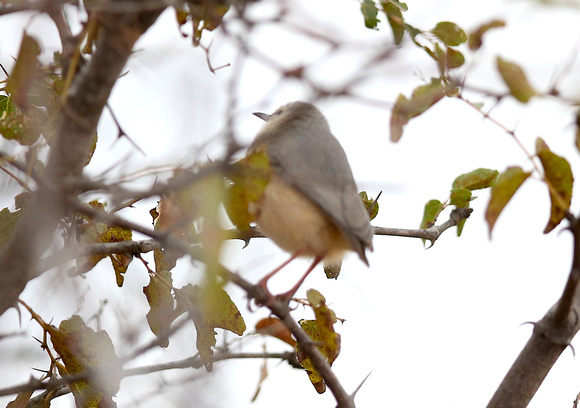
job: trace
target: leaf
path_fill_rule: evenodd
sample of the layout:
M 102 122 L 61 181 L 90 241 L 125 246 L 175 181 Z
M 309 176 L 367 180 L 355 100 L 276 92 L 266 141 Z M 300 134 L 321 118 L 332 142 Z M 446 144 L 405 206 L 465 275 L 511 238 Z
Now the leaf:
M 359 196 L 364 205 L 368 213 L 370 210 L 369 216 L 370 220 L 373 220 L 378 215 L 379 209 L 379 202 L 373 199 L 369 199 L 366 191 L 361 191 L 360 193 L 359 191 Z
M 29 105 L 26 111 L 16 107 L 11 96 L 0 95 L 0 131 L 1 136 L 8 140 L 16 140 L 20 145 L 29 146 L 35 143 L 40 136 L 48 117 L 45 111 L 33 105 Z
M 384 1 L 381 3 L 384 13 L 386 14 L 388 22 L 391 28 L 394 37 L 394 41 L 396 45 L 400 45 L 404 37 L 404 34 L 406 30 L 403 17 L 402 12 L 406 10 L 406 4 L 392 1 Z M 405 5 L 405 10 L 400 7 L 400 5 Z
M 220 25 L 224 15 L 226 14 L 229 9 L 229 2 L 223 1 L 205 1 L 203 2 L 188 2 L 189 8 L 189 13 L 192 19 L 193 31 L 193 42 L 194 46 L 199 46 L 203 30 L 212 31 Z
M 440 78 L 432 78 L 431 83 L 417 87 L 413 92 L 410 100 L 400 93 L 392 110 L 390 124 L 391 141 L 396 142 L 400 140 L 403 131 L 403 127 L 413 118 L 423 113 L 445 96 L 445 88 Z
M 462 53 L 453 49 L 453 48 L 448 47 L 446 51 L 446 65 L 448 69 L 453 69 L 458 68 L 464 65 L 465 61 L 465 59 Z
M 5 209 L 0 210 L 0 252 L 12 237 L 14 231 L 20 219 L 22 214 L 22 209 L 14 212 L 10 212 L 8 208 L 3 208 Z
M 575 135 L 575 145 L 578 151 L 580 151 L 580 111 L 579 109 L 576 113 L 575 118 L 575 128 L 576 126 Z
M 24 33 L 22 39 L 19 53 L 12 71 L 7 80 L 5 91 L 12 97 L 16 105 L 22 109 L 27 109 L 29 105 L 28 96 L 28 92 L 31 85 L 37 76 L 37 72 L 38 62 L 37 58 L 40 54 L 41 50 L 40 46 L 34 37 Z
M 361 12 L 364 18 L 365 26 L 370 29 L 375 29 L 380 21 L 377 17 L 378 13 L 378 9 L 376 5 L 373 0 L 364 0 L 361 4 Z
M 174 308 L 174 299 L 172 295 L 172 278 L 170 270 L 158 270 L 155 275 L 151 275 L 149 284 L 142 289 L 147 299 L 150 309 L 146 315 L 147 322 L 152 332 L 159 340 L 160 347 L 166 348 L 169 344 L 169 339 L 167 335 L 173 321 L 177 317 Z
M 453 188 L 461 188 L 470 190 L 474 190 L 486 188 L 490 187 L 493 185 L 499 174 L 498 170 L 493 170 L 484 168 L 480 168 L 468 173 L 463 174 L 457 177 L 454 181 L 452 185 Z
M 69 319 L 61 322 L 58 329 L 52 326 L 47 326 L 54 349 L 60 356 L 64 366 L 59 365 L 60 375 L 85 373 L 90 370 L 97 370 L 96 375 L 91 375 L 89 380 L 79 380 L 69 384 L 74 396 L 77 406 L 87 407 L 116 406 L 111 398 L 119 391 L 120 382 L 124 375 L 122 365 L 115 353 L 114 347 L 106 331 L 96 331 L 86 326 L 81 317 L 74 315 Z
M 497 68 L 503 80 L 508 87 L 512 96 L 521 102 L 526 103 L 534 96 L 538 94 L 529 83 L 524 72 L 517 64 L 509 62 L 497 56 L 496 62 Z
M 319 394 L 326 392 L 326 385 L 323 379 L 316 370 L 309 357 L 297 350 L 297 355 L 299 362 L 305 370 L 311 382 Z M 320 334 L 316 320 L 305 320 L 303 319 L 298 322 L 300 326 L 309 336 L 315 343 L 320 343 Z M 323 351 L 322 346 L 320 344 L 318 347 L 321 354 Z
M 250 223 L 255 221 L 254 213 L 250 211 L 251 205 L 259 200 L 263 193 L 270 178 L 270 167 L 269 160 L 264 151 L 259 151 L 245 157 L 232 165 L 229 177 L 231 183 L 229 187 L 226 191 L 226 196 L 224 200 L 224 206 L 229 217 L 233 224 L 242 231 L 250 229 Z
M 427 202 L 424 208 L 423 218 L 420 225 L 420 228 L 423 229 L 429 228 L 435 225 L 437 218 L 443 209 L 444 207 L 439 200 L 434 199 Z
M 469 203 L 471 199 L 472 195 L 471 190 L 464 188 L 452 188 L 450 196 L 450 204 L 455 206 L 458 208 L 465 208 L 469 207 Z
M 482 46 L 483 42 L 483 35 L 491 29 L 496 28 L 504 27 L 506 23 L 502 20 L 495 19 L 487 23 L 481 25 L 477 28 L 471 33 L 469 35 L 468 41 L 468 45 L 470 50 L 474 51 L 478 49 Z
M 132 240 L 132 231 L 100 221 L 93 220 L 91 217 L 83 216 L 82 218 L 85 222 L 77 227 L 79 231 L 77 237 L 79 243 L 85 245 L 99 243 L 109 243 L 127 241 Z M 82 274 L 91 270 L 99 261 L 108 256 L 110 258 L 115 273 L 117 285 L 121 287 L 124 281 L 124 275 L 133 257 L 125 254 L 113 254 L 109 255 L 95 255 L 76 259 L 77 274 Z M 103 212 L 105 211 L 105 205 L 93 199 L 88 205 Z
M 531 172 L 525 172 L 519 167 L 509 167 L 502 173 L 501 173 L 495 182 L 492 187 L 490 199 L 487 207 L 485 216 L 489 231 L 490 238 L 494 226 L 498 218 L 515 193 L 527 179 L 531 174 Z
M 465 208 L 469 207 L 469 203 L 472 198 L 471 190 L 464 188 L 452 188 L 450 196 L 450 204 L 455 206 L 457 208 Z M 461 236 L 462 231 L 465 225 L 466 219 L 460 219 L 457 223 L 457 236 Z
M 549 188 L 551 203 L 550 219 L 543 233 L 548 233 L 554 229 L 565 217 L 571 203 L 573 186 L 573 174 L 569 162 L 564 158 L 553 153 L 542 139 L 538 138 L 536 141 L 536 153 L 542 164 L 546 182 Z
M 290 331 L 283 323 L 280 319 L 272 317 L 268 317 L 262 319 L 257 322 L 255 327 L 257 333 L 264 335 L 268 335 L 277 338 L 295 348 L 297 344 Z
M 20 393 L 19 393 L 15 399 L 7 404 L 6 408 L 26 408 L 27 404 L 31 397 L 33 393 L 33 391 L 24 391 Z
M 200 357 L 208 373 L 213 370 L 213 352 L 212 348 L 216 343 L 216 333 L 214 328 L 219 328 L 230 331 L 240 336 L 245 332 L 246 328 L 245 322 L 238 309 L 229 296 L 221 286 L 216 284 L 210 284 L 203 288 L 189 284 L 179 289 L 175 289 L 177 305 L 175 313 L 179 314 L 189 311 L 192 319 L 197 331 L 197 337 L 196 346 L 199 352 Z
M 311 338 L 314 342 L 318 344 L 318 349 L 331 365 L 338 355 L 340 351 L 340 335 L 334 331 L 333 325 L 337 320 L 333 311 L 327 307 L 325 298 L 317 290 L 311 289 L 307 291 L 307 299 L 315 314 L 316 320 L 300 320 L 299 323 L 301 327 Z M 305 369 L 311 382 L 319 394 L 326 392 L 326 385 L 323 379 L 318 373 L 314 367 L 309 357 L 304 354 L 300 349 L 297 349 L 297 357 L 299 362 Z
M 441 22 L 436 25 L 436 27 L 430 31 L 438 38 L 447 46 L 457 46 L 467 41 L 467 36 L 465 32 L 458 26 L 454 23 L 450 22 Z
M 341 341 L 340 334 L 336 333 L 333 326 L 337 321 L 334 311 L 326 306 L 326 300 L 321 293 L 314 289 L 309 289 L 307 292 L 307 299 L 314 312 L 321 342 L 323 347 L 323 354 L 331 366 L 338 356 L 340 351 Z

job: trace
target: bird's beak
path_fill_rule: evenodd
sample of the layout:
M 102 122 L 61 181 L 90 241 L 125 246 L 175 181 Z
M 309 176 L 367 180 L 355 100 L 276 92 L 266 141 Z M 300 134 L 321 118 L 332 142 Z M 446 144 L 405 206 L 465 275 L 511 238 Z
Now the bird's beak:
M 261 119 L 267 122 L 271 115 L 265 113 L 259 112 L 254 112 L 253 115 L 254 115 Z

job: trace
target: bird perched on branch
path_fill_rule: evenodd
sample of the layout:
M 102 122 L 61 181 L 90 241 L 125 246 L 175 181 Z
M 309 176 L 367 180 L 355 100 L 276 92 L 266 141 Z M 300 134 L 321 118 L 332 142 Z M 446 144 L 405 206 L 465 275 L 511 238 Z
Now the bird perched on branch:
M 303 277 L 289 294 L 293 294 L 308 275 L 320 261 L 331 264 L 341 261 L 346 251 L 354 251 L 368 267 L 366 249 L 372 250 L 372 232 L 367 210 L 359 197 L 353 175 L 345 153 L 337 139 L 332 135 L 327 120 L 313 104 L 302 102 L 293 102 L 279 108 L 273 114 L 253 113 L 266 122 L 249 148 L 246 156 L 263 152 L 269 160 L 270 177 L 259 199 L 252 204 L 250 210 L 253 214 L 256 222 L 265 235 L 274 241 L 278 246 L 292 254 L 289 260 L 266 276 L 261 282 L 264 286 L 271 277 L 290 261 L 299 256 L 314 257 L 313 262 Z

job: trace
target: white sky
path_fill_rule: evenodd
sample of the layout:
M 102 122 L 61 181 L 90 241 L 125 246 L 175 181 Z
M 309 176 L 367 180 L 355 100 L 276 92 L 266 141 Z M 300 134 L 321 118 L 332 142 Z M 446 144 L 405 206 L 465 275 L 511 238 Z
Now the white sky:
M 542 235 L 549 213 L 548 189 L 536 180 L 529 180 L 497 222 L 491 242 L 483 219 L 489 193 L 480 191 L 461 239 L 449 230 L 432 249 L 424 250 L 419 240 L 376 236 L 368 270 L 354 255 L 346 261 L 338 281 L 327 281 L 319 269 L 309 277 L 299 295 L 311 287 L 319 289 L 346 324 L 336 326 L 342 336 L 342 352 L 333 367 L 347 389 L 352 390 L 372 371 L 356 400 L 358 406 L 445 407 L 484 406 L 529 337 L 533 326 L 521 324 L 540 319 L 561 293 L 571 264 L 571 237 L 565 232 Z M 399 144 L 388 142 L 389 107 L 373 107 L 340 97 L 318 103 L 347 153 L 359 186 L 374 196 L 382 189 L 381 211 L 373 225 L 416 229 L 425 203 L 431 198 L 445 199 L 454 177 L 481 166 L 503 170 L 510 165 L 531 166 L 511 138 L 460 101 L 447 99 L 409 124 Z M 148 155 L 135 154 L 125 140 L 112 144 L 117 134 L 108 114 L 103 115 L 99 146 L 87 173 L 99 174 L 126 157 L 117 171 L 126 174 L 145 167 L 218 156 L 228 105 L 229 79 L 238 67 L 220 69 L 214 76 L 207 69 L 204 53 L 178 34 L 171 12 L 166 12 L 139 43 L 127 71 L 115 88 L 110 102 L 125 130 Z M 579 2 L 576 7 L 542 6 L 530 1 L 473 1 L 408 1 L 407 23 L 428 30 L 441 20 L 454 21 L 468 31 L 493 18 L 506 19 L 507 28 L 490 32 L 468 75 L 468 83 L 498 92 L 504 89 L 493 66 L 496 54 L 522 65 L 536 89 L 545 90 L 568 59 L 580 34 Z M 118 400 L 120 407 L 139 406 L 286 407 L 301 405 L 336 406 L 330 392 L 319 397 L 303 373 L 269 361 L 270 374 L 256 403 L 249 403 L 259 377 L 260 360 L 219 363 L 214 373 L 180 371 L 123 380 Z M 292 22 L 355 45 L 336 55 L 327 53 L 326 46 L 272 26 L 260 28 L 250 37 L 251 45 L 283 65 L 312 64 L 311 76 L 331 87 L 356 71 L 364 58 L 392 41 L 384 21 L 378 32 L 365 29 L 357 1 L 292 1 Z M 87 319 L 97 312 L 100 300 L 107 299 L 102 321 L 122 356 L 136 346 L 122 336 L 136 329 L 136 344 L 145 344 L 152 335 L 141 332 L 147 307 L 142 291 L 149 278 L 139 262 L 131 264 L 123 289 L 116 288 L 112 271 L 106 263 L 83 279 L 68 279 L 64 271 L 53 271 L 30 283 L 22 297 L 44 317 L 58 322 L 76 312 Z M 546 98 L 524 105 L 505 99 L 492 113 L 507 127 L 517 126 L 517 135 L 531 152 L 537 136 L 542 136 L 554 152 L 567 156 L 578 173 L 578 153 L 573 146 L 572 110 Z M 236 133 L 245 144 L 250 142 L 262 123 L 249 113 L 257 110 L 272 111 L 280 104 L 313 96 L 297 80 L 280 83 L 277 74 L 255 61 L 244 64 L 238 90 L 239 105 L 234 113 Z M 407 95 L 424 79 L 437 74 L 433 64 L 407 41 L 403 49 L 374 71 L 358 91 L 388 104 L 401 92 Z M 30 335 L 40 336 L 39 328 L 24 317 L 21 325 L 28 335 L 0 343 L 0 382 L 5 386 L 27 381 L 31 367 L 46 368 L 46 358 Z M 570 407 L 580 388 L 580 362 L 566 349 L 529 407 Z M 223 262 L 254 282 L 288 256 L 266 240 L 255 240 L 242 252 L 240 242 L 226 243 Z M 1 17 L 0 38 L 15 38 L 0 44 L 2 64 L 16 53 L 22 27 L 28 24 L 51 52 L 57 45 L 53 28 L 41 19 Z M 193 328 L 186 329 L 172 340 L 169 349 L 150 352 L 133 365 L 150 364 L 187 357 L 195 353 Z M 211 59 L 214 66 L 236 62 L 236 50 L 218 30 L 213 37 Z M 299 260 L 270 282 L 274 292 L 291 286 L 308 262 Z M 199 271 L 183 259 L 174 275 L 176 287 L 199 279 Z M 561 82 L 566 96 L 579 99 L 578 63 Z M 268 311 L 248 312 L 237 288 L 231 288 L 249 327 Z M 124 215 L 147 225 L 153 200 Z M 192 374 L 198 380 L 158 393 L 158 384 Z M 13 310 L 0 318 L 0 332 L 18 330 L 18 317 Z M 263 342 L 260 338 L 246 338 L 232 349 L 261 351 Z M 252 16 L 270 15 L 276 3 L 265 1 L 252 7 Z M 276 339 L 266 343 L 269 351 L 285 349 Z M 296 318 L 311 318 L 307 310 L 297 309 Z M 74 406 L 72 399 L 61 398 L 57 406 Z M 60 284 L 45 289 L 51 279 Z M 212 139 L 206 150 L 199 149 Z M 475 95 L 477 101 L 490 101 Z

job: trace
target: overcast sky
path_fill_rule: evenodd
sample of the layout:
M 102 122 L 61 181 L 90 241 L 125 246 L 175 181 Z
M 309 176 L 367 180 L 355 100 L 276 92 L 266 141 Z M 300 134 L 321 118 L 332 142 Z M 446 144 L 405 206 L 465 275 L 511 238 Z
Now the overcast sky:
M 548 235 L 541 234 L 550 214 L 547 188 L 535 177 L 518 193 L 498 221 L 490 242 L 483 216 L 490 192 L 478 190 L 473 213 L 459 239 L 451 229 L 428 251 L 419 240 L 376 236 L 368 269 L 353 255 L 346 260 L 339 280 L 329 281 L 316 269 L 297 295 L 312 287 L 322 292 L 344 323 L 336 326 L 342 337 L 342 352 L 333 367 L 347 390 L 354 390 L 369 372 L 373 372 L 357 396 L 357 406 L 458 408 L 484 406 L 531 334 L 532 326 L 523 323 L 540 319 L 561 293 L 571 265 L 571 236 L 560 227 Z M 232 65 L 211 74 L 207 67 L 205 54 L 177 32 L 172 11 L 167 11 L 141 40 L 124 76 L 115 87 L 110 103 L 124 129 L 147 154 L 136 153 L 124 139 L 115 143 L 116 130 L 107 112 L 103 116 L 98 149 L 86 172 L 91 175 L 132 173 L 138 169 L 220 157 L 227 117 L 234 117 L 234 131 L 240 142 L 249 144 L 262 122 L 250 114 L 257 110 L 272 112 L 282 103 L 315 96 L 308 87 L 296 80 L 280 81 L 280 74 L 255 59 L 239 59 L 231 38 L 218 30 L 201 41 L 207 46 L 213 37 L 210 58 L 213 66 Z M 359 187 L 374 197 L 381 190 L 380 212 L 373 225 L 416 229 L 420 223 L 424 204 L 431 198 L 446 199 L 454 177 L 482 166 L 502 171 L 511 164 L 531 168 L 526 156 L 505 132 L 461 101 L 446 99 L 407 126 L 399 144 L 389 142 L 389 107 L 400 92 L 407 94 L 437 73 L 434 64 L 407 39 L 402 50 L 368 72 L 368 78 L 356 88 L 358 94 L 383 102 L 375 105 L 348 98 L 332 98 L 317 102 L 347 153 Z M 505 19 L 508 27 L 488 33 L 484 47 L 470 63 L 466 83 L 489 90 L 505 91 L 493 64 L 497 54 L 522 65 L 536 89 L 545 91 L 571 55 L 580 33 L 580 6 L 545 6 L 532 1 L 447 1 L 409 1 L 405 20 L 420 29 L 432 29 L 438 21 L 453 21 L 468 31 L 493 18 Z M 332 53 L 324 43 L 273 25 L 260 26 L 247 38 L 251 46 L 286 68 L 306 64 L 308 77 L 333 89 L 360 71 L 368 57 L 393 45 L 390 31 L 383 21 L 378 32 L 365 29 L 357 1 L 290 1 L 287 21 L 348 44 Z M 249 403 L 259 379 L 261 360 L 220 363 L 210 376 L 201 371 L 190 373 L 198 379 L 187 384 L 161 385 L 161 377 L 170 383 L 189 374 L 180 371 L 123 380 L 118 406 L 163 406 L 252 407 L 336 406 L 330 393 L 318 396 L 303 372 L 269 361 L 269 375 L 255 404 Z M 149 281 L 143 266 L 135 261 L 128 271 L 124 288 L 117 289 L 109 265 L 105 261 L 85 278 L 67 279 L 65 271 L 52 271 L 29 284 L 22 297 L 46 319 L 57 322 L 79 312 L 87 321 L 107 299 L 101 321 L 122 355 L 153 337 L 142 330 L 148 308 L 141 289 Z M 502 124 L 512 129 L 530 152 L 539 135 L 578 170 L 578 154 L 573 144 L 573 110 L 547 98 L 524 105 L 506 98 L 492 113 Z M 2 341 L 0 351 L 2 387 L 27 381 L 31 367 L 46 368 L 47 359 L 30 335 L 40 336 L 39 328 L 24 316 L 21 325 L 27 336 Z M 568 348 L 555 366 L 529 407 L 570 407 L 580 388 L 580 363 Z M 254 282 L 288 257 L 268 240 L 255 240 L 243 251 L 240 241 L 225 244 L 224 263 Z M 2 16 L 0 54 L 2 63 L 10 68 L 10 55 L 16 55 L 23 26 L 41 38 L 48 56 L 58 45 L 53 27 L 39 17 Z M 170 348 L 145 354 L 133 367 L 188 357 L 195 353 L 193 328 L 187 328 L 171 340 Z M 297 261 L 270 282 L 274 292 L 288 288 L 306 268 L 308 261 Z M 174 273 L 175 287 L 199 280 L 201 271 L 184 258 Z M 561 81 L 561 90 L 569 97 L 579 99 L 578 62 Z M 264 1 L 250 7 L 251 17 L 273 16 L 278 2 Z M 147 225 L 152 199 L 123 214 Z M 233 344 L 233 350 L 262 351 L 263 339 L 253 337 Z M 17 314 L 12 310 L 0 318 L 0 332 L 19 330 Z M 249 328 L 268 311 L 242 311 Z M 236 74 L 234 112 L 230 111 L 231 76 Z M 471 92 L 468 96 L 490 108 L 492 101 Z M 267 340 L 267 350 L 285 350 L 283 343 Z M 245 306 L 240 290 L 230 288 L 241 309 Z M 311 318 L 309 310 L 296 309 L 295 318 Z M 72 399 L 61 398 L 57 406 L 73 406 Z M 135 345 L 127 337 L 136 330 Z M 577 199 L 572 201 L 572 210 L 578 213 Z M 13 148 L 0 140 L 0 149 Z M 226 340 L 238 340 L 231 333 Z

